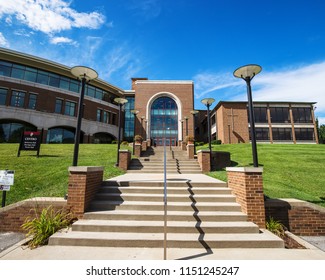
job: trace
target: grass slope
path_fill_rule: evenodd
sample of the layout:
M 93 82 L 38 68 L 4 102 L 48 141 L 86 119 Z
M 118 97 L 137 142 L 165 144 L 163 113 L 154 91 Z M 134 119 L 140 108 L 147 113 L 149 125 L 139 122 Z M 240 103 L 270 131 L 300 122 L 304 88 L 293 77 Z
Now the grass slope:
M 55 196 L 62 197 L 67 193 L 68 179 L 68 167 L 72 165 L 73 151 L 73 144 L 42 144 L 39 158 L 36 157 L 36 152 L 26 151 L 22 151 L 20 157 L 17 157 L 18 144 L 0 144 L 0 170 L 8 169 L 15 170 L 14 184 L 11 189 L 7 194 L 6 205 L 28 198 L 37 197 L 42 197 Z M 116 163 L 116 155 L 117 145 L 108 145 L 80 144 L 78 166 L 105 166 L 104 178 L 110 178 L 124 173 L 113 165 Z
M 258 150 L 259 165 L 263 166 L 264 193 L 271 198 L 295 198 L 304 200 L 324 206 L 325 206 L 325 145 L 294 145 L 276 144 L 272 145 L 268 144 L 257 144 Z M 218 151 L 227 151 L 231 153 L 231 159 L 233 162 L 232 166 L 248 166 L 253 165 L 252 160 L 252 154 L 251 145 L 247 144 L 239 144 L 235 145 L 217 145 L 213 146 L 213 150 Z M 210 176 L 226 181 L 226 173 L 223 169 L 222 171 L 209 172 Z
M 266 195 L 273 198 L 297 198 L 315 203 L 325 207 L 325 145 L 280 145 L 258 144 L 259 164 L 263 166 L 264 190 Z M 73 144 L 42 144 L 39 159 L 35 156 L 36 152 L 21 151 L 21 157 L 17 157 L 18 144 L 0 144 L 0 170 L 6 169 L 15 170 L 15 181 L 7 195 L 7 205 L 28 198 L 46 196 L 57 196 L 62 197 L 67 193 L 68 175 L 68 167 L 72 164 Z M 123 174 L 123 172 L 114 166 L 116 159 L 116 145 L 98 144 L 80 144 L 78 166 L 105 166 L 104 178 L 108 178 Z M 236 144 L 232 145 L 215 145 L 212 150 L 227 151 L 231 152 L 231 158 L 234 166 L 247 166 L 252 165 L 252 153 L 250 144 Z M 217 178 L 226 181 L 226 171 L 222 170 L 209 173 L 209 175 Z

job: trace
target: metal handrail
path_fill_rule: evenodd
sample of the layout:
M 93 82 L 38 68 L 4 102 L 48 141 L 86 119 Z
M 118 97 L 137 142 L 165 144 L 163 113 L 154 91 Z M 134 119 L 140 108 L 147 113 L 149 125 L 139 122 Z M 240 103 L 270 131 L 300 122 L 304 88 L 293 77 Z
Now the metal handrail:
M 167 180 L 166 161 L 166 136 L 165 134 L 164 145 L 164 260 L 168 259 L 167 258 Z

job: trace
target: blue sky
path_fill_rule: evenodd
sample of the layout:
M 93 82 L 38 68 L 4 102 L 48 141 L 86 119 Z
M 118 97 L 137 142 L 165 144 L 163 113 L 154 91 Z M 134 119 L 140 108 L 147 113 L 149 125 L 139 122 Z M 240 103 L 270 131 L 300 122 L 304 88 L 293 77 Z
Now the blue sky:
M 130 89 L 130 77 L 147 77 L 153 80 L 193 80 L 195 84 L 195 108 L 203 109 L 200 99 L 213 96 L 217 102 L 221 100 L 247 100 L 244 81 L 234 78 L 232 72 L 242 65 L 253 63 L 261 65 L 263 70 L 252 82 L 254 100 L 301 101 L 317 101 L 316 113 L 321 123 L 325 123 L 325 0 L 274 0 L 270 1 L 254 0 L 96 0 L 89 1 L 65 0 L 0 0 L 0 46 L 49 59 L 69 66 L 84 65 L 94 68 L 102 79 L 124 89 Z

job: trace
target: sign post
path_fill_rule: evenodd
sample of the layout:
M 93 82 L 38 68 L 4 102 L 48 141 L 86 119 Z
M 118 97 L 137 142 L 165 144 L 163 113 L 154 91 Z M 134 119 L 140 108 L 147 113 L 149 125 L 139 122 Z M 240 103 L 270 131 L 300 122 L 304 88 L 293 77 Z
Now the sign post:
M 2 194 L 2 207 L 6 206 L 5 205 L 6 199 L 6 192 L 10 190 L 10 186 L 14 184 L 14 171 L 12 170 L 0 170 L 0 189 L 3 193 Z
M 23 135 L 22 136 L 21 142 L 19 146 L 17 157 L 21 156 L 20 155 L 20 151 L 23 150 L 37 151 L 37 157 L 39 157 L 40 146 L 42 137 L 42 133 L 38 131 L 24 131 Z

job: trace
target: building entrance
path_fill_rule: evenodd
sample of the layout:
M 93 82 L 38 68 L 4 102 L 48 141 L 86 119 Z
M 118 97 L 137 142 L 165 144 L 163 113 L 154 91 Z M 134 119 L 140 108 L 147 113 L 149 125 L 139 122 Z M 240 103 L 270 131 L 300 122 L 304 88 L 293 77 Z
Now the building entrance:
M 152 104 L 150 114 L 151 121 L 150 130 L 151 139 L 153 139 L 155 145 L 160 146 L 164 145 L 164 138 L 166 138 L 166 145 L 176 146 L 178 137 L 178 110 L 176 102 L 172 98 L 168 97 L 158 97 Z

